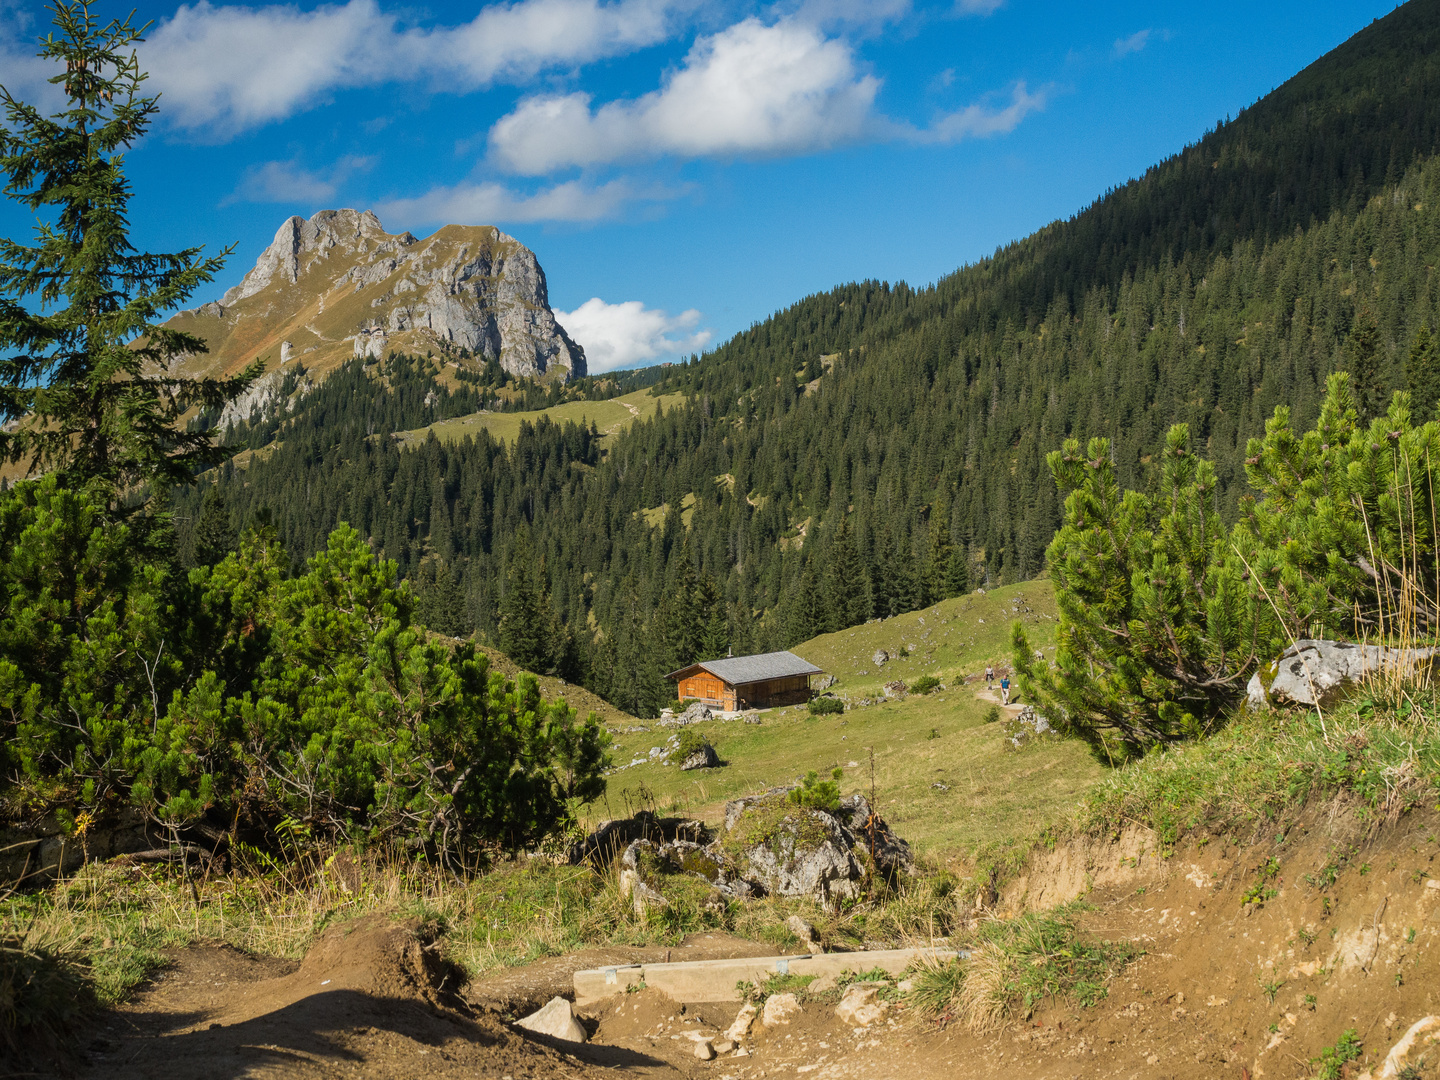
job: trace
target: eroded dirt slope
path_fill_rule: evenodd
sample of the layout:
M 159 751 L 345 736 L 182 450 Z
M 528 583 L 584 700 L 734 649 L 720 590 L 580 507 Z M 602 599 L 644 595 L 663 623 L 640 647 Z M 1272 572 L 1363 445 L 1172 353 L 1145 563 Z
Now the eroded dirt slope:
M 924 1020 L 900 1003 L 869 1028 L 855 1029 L 836 1018 L 834 1001 L 810 1001 L 784 1026 L 754 1028 L 742 1054 L 696 1059 L 694 1034 L 719 1036 L 735 1016 L 736 1002 L 681 1006 L 652 990 L 617 996 L 581 1013 L 595 1039 L 584 1047 L 555 1043 L 517 1030 L 506 1020 L 565 990 L 574 969 L 604 963 L 767 954 L 771 947 L 719 934 L 694 936 L 676 949 L 598 949 L 547 960 L 462 989 L 421 926 L 368 919 L 329 929 L 300 964 L 257 959 L 226 948 L 191 948 L 128 1005 L 101 1018 L 85 1038 L 79 1072 L 86 1077 L 138 1078 L 507 1076 L 512 1077 L 796 1077 L 919 1080 L 960 1075 L 1038 1077 L 1303 1077 L 1316 1075 L 1315 1058 L 1354 1028 L 1366 1052 L 1344 1075 L 1376 1065 L 1410 1025 L 1440 1008 L 1440 814 L 1415 812 L 1377 828 L 1352 808 L 1329 804 L 1282 828 L 1198 838 L 1162 854 L 1140 827 L 1108 841 L 1084 840 L 1036 854 L 1027 872 L 995 896 L 989 914 L 1004 916 L 1085 897 L 1089 932 L 1136 943 L 1145 953 L 1111 984 L 1108 997 L 1090 1009 L 1048 1003 L 986 1035 Z M 1440 1079 L 1440 1046 L 1411 1075 Z

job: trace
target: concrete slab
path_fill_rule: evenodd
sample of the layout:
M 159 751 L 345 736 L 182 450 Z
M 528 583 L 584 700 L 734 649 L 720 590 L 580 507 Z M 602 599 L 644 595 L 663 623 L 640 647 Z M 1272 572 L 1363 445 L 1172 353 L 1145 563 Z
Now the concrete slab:
M 797 955 L 668 963 L 623 965 L 579 971 L 574 974 L 575 1004 L 579 1006 L 611 996 L 643 983 L 646 987 L 660 990 L 678 1002 L 740 1001 L 737 985 L 742 982 L 762 982 L 776 973 L 836 977 L 847 971 L 858 972 L 880 969 L 895 977 L 904 972 L 921 954 L 940 962 L 956 957 L 956 950 L 899 949 L 861 952 Z

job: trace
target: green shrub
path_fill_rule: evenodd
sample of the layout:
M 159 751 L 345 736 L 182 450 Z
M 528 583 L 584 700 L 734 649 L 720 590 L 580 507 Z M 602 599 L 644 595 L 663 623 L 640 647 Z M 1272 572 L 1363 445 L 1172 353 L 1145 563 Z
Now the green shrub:
M 983 719 L 986 724 L 999 722 L 1002 718 L 1002 712 L 998 705 L 992 704 L 985 713 Z
M 790 802 L 809 809 L 832 810 L 838 809 L 839 801 L 838 781 L 843 777 L 843 769 L 836 767 L 832 771 L 830 780 L 821 781 L 817 771 L 812 770 L 803 778 L 801 786 L 790 790 L 786 796 Z
M 342 524 L 298 575 L 291 576 L 274 529 L 251 530 L 220 564 L 181 575 L 164 548 L 174 542 L 163 518 L 109 522 L 103 500 L 47 477 L 0 494 L 0 749 L 5 801 L 92 817 L 121 802 L 139 807 L 177 832 L 203 820 L 224 831 L 236 823 L 269 827 L 286 816 L 307 822 L 313 836 L 416 843 L 448 860 L 491 844 L 529 845 L 568 819 L 571 805 L 603 793 L 608 736 L 593 715 L 583 724 L 564 703 L 543 701 L 535 678 L 503 679 L 470 644 L 443 644 L 410 623 L 410 597 L 392 562 L 379 560 L 356 531 Z
M 942 688 L 941 680 L 933 676 L 925 675 L 911 683 L 908 691 L 913 694 L 925 695 Z
M 681 730 L 675 757 L 683 760 L 700 751 L 708 746 L 713 748 L 713 745 L 708 737 L 691 727 L 687 727 Z
M 826 715 L 839 714 L 845 711 L 844 702 L 839 698 L 831 696 L 812 698 L 808 704 L 808 711 L 813 715 Z

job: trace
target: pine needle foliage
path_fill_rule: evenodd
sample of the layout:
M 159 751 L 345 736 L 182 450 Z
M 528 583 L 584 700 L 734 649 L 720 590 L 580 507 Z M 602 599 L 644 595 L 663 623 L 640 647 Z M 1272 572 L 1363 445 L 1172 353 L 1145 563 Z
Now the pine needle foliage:
M 231 379 L 191 379 L 170 374 L 176 358 L 207 351 L 203 340 L 162 326 L 160 320 L 216 275 L 229 251 L 205 258 L 198 247 L 167 254 L 140 252 L 130 243 L 128 211 L 131 194 L 123 154 L 145 134 L 158 109 L 157 97 L 141 94 L 144 79 L 134 49 L 144 30 L 127 18 L 102 24 L 84 3 L 61 0 L 52 7 L 54 30 L 42 40 L 38 55 L 65 68 L 49 81 L 62 87 L 67 106 L 49 117 L 0 86 L 6 125 L 0 129 L 0 171 L 6 178 L 4 194 L 39 215 L 30 245 L 0 239 L 0 424 L 0 458 L 26 463 L 31 471 L 59 471 L 68 482 L 98 479 L 121 491 L 144 481 L 188 482 L 197 467 L 220 460 L 207 432 L 180 430 L 176 422 L 189 408 L 218 409 L 244 391 L 260 368 Z
M 1175 425 L 1167 435 L 1160 496 L 1121 490 L 1102 439 L 1093 440 L 1082 457 L 1075 439 L 1050 456 L 1051 469 L 1066 498 L 1065 519 L 1047 553 L 1061 617 L 1054 665 L 1039 664 L 1018 624 L 1014 632 L 1015 662 L 1022 688 L 1053 724 L 1087 740 L 1101 759 L 1120 763 L 1159 745 L 1211 733 L 1236 703 L 1249 676 L 1297 639 L 1329 636 L 1404 645 L 1440 631 L 1440 554 L 1436 470 L 1440 465 L 1440 422 L 1412 425 L 1409 393 L 1396 391 L 1385 413 L 1361 424 L 1347 371 L 1332 373 L 1316 425 L 1306 433 L 1292 429 L 1289 407 L 1277 407 L 1262 438 L 1249 440 L 1245 474 L 1254 493 L 1243 501 L 1241 519 L 1227 532 L 1214 508 L 1214 470 L 1190 452 L 1187 426 Z
M 1047 553 L 1061 615 L 1054 669 L 1038 667 L 1019 623 L 1014 632 L 1016 666 L 1026 690 L 1106 760 L 1125 760 L 1153 746 L 1210 732 L 1254 666 L 1260 616 L 1257 600 L 1244 585 L 1242 560 L 1228 550 L 1227 533 L 1214 507 L 1214 467 L 1191 452 L 1188 426 L 1175 425 L 1166 437 L 1160 497 L 1120 489 L 1106 439 L 1092 439 L 1084 454 L 1073 438 L 1048 459 L 1053 476 L 1066 496 L 1064 521 Z

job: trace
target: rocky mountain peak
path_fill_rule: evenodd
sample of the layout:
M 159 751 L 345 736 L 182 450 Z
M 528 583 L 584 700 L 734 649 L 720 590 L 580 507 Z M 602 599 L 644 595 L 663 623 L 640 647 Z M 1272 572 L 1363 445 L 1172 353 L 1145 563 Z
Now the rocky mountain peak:
M 437 351 L 457 364 L 481 365 L 493 358 L 511 375 L 568 379 L 586 374 L 584 352 L 556 321 L 549 305 L 547 280 L 532 250 L 494 227 L 449 225 L 421 240 L 407 232 L 389 234 L 372 210 L 337 209 L 287 218 L 247 275 L 218 301 L 179 315 L 175 321 L 207 341 L 212 352 L 194 362 L 208 372 L 240 370 L 254 359 L 264 359 L 275 375 L 279 366 L 297 359 L 317 375 L 353 356 L 377 356 L 388 350 Z

